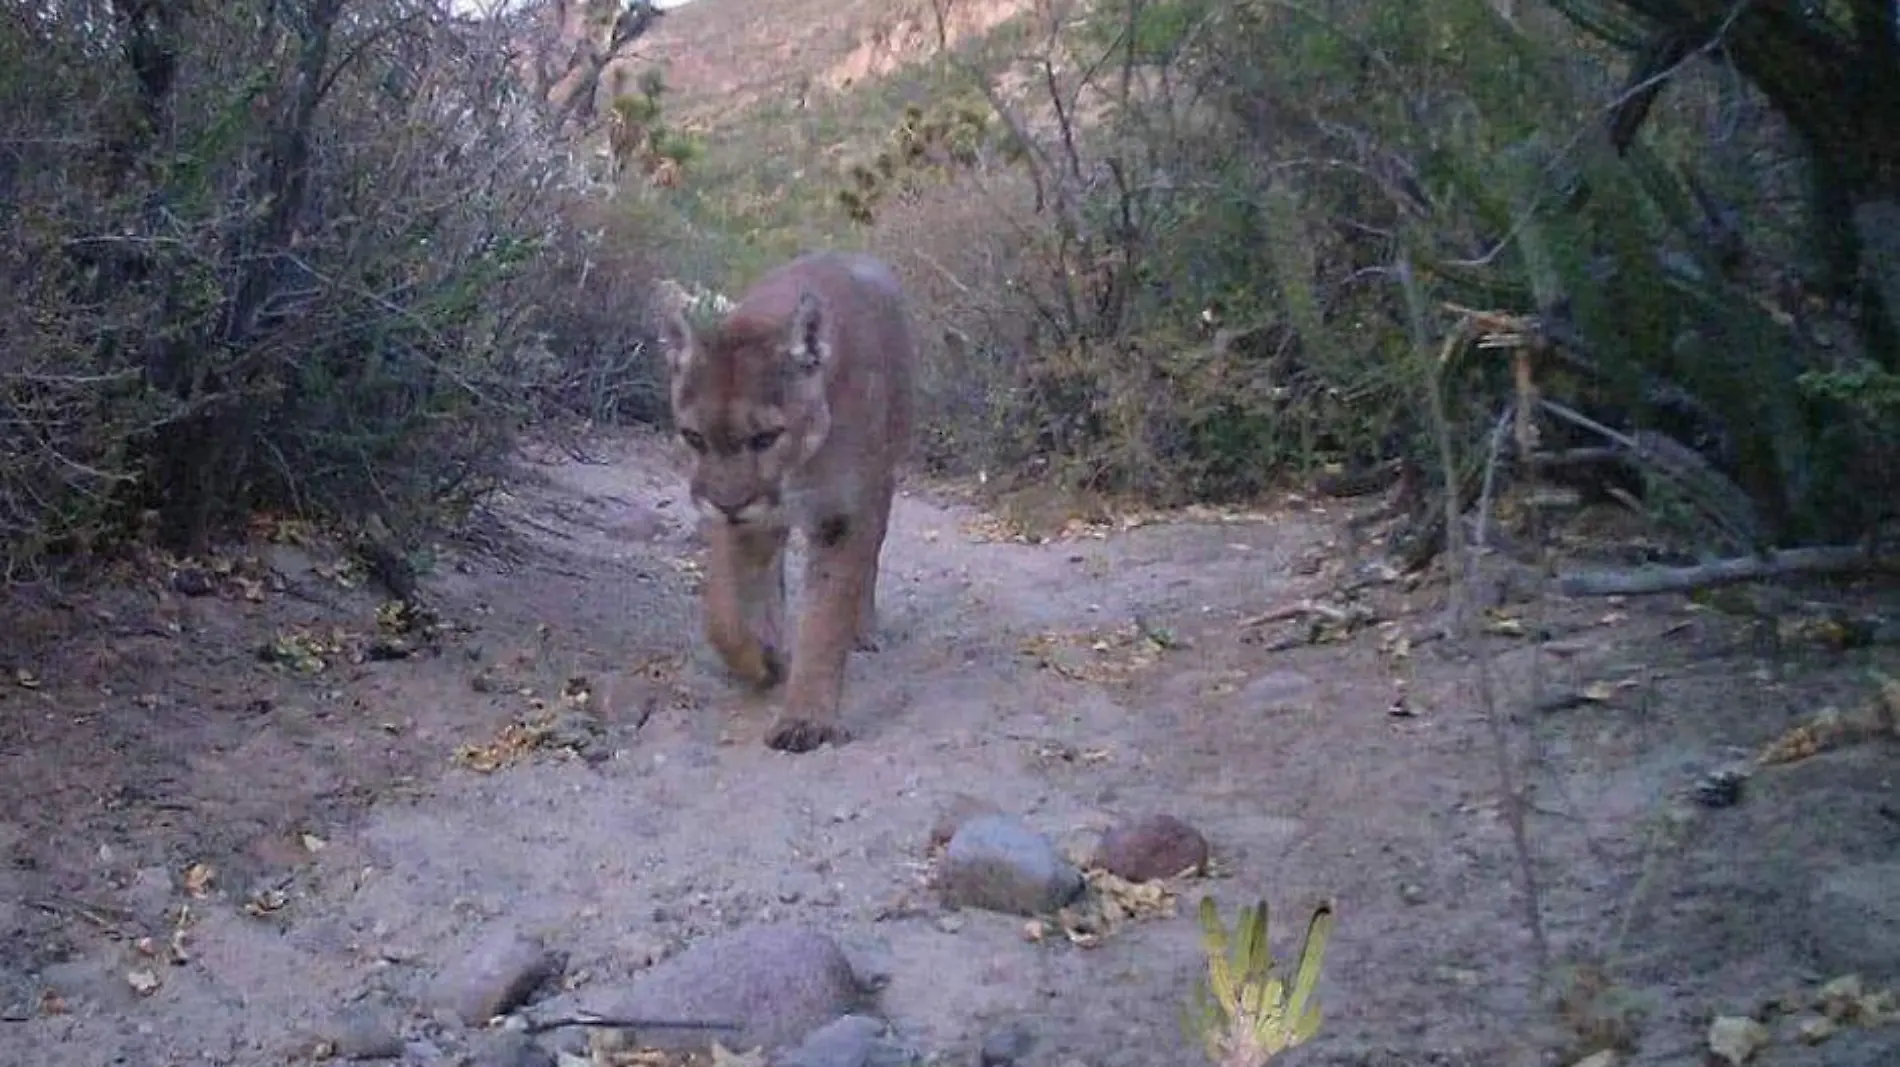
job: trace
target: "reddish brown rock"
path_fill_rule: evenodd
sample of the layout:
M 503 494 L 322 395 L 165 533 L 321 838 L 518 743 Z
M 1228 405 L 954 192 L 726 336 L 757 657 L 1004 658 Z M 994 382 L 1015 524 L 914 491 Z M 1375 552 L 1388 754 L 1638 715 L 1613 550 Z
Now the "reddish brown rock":
M 1190 825 L 1170 815 L 1154 814 L 1116 825 L 1104 834 L 1096 855 L 1097 863 L 1111 873 L 1132 882 L 1143 882 L 1176 876 L 1186 871 L 1202 871 L 1209 857 L 1209 846 L 1204 836 Z

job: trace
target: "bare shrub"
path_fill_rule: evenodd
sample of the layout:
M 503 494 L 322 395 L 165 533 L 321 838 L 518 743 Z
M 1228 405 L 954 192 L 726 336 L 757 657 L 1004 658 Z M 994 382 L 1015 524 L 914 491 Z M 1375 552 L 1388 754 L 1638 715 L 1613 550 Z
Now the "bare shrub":
M 555 332 L 565 349 L 596 359 L 573 268 L 591 252 L 571 210 L 593 192 L 584 172 L 550 130 L 543 103 L 516 83 L 502 26 L 456 21 L 430 0 L 310 0 L 182 5 L 125 0 L 99 5 L 8 5 L 0 15 L 1 282 L 15 298 L 0 307 L 0 555 L 10 568 L 129 529 L 149 509 L 166 544 L 196 550 L 220 527 L 260 509 L 382 513 L 398 527 L 468 501 L 498 474 L 517 427 L 573 369 L 541 340 Z
M 661 363 L 652 356 L 653 325 L 649 311 L 652 284 L 664 273 L 654 250 L 693 240 L 683 227 L 649 199 L 637 196 L 574 205 L 569 214 L 568 241 L 549 251 L 542 264 L 550 294 L 539 318 L 544 330 L 535 339 L 552 368 L 539 396 L 537 412 L 543 416 L 577 416 L 594 425 L 663 422 L 669 417 Z
M 946 53 L 946 91 L 932 113 L 908 116 L 888 148 L 852 171 L 841 205 L 870 226 L 869 240 L 902 264 L 943 319 L 934 333 L 955 342 L 942 356 L 942 389 L 925 388 L 927 425 L 943 459 L 1004 470 L 1054 471 L 1075 484 L 1169 500 L 1250 496 L 1285 473 L 1328 461 L 1370 461 L 1409 431 L 1407 382 L 1391 369 L 1399 343 L 1343 335 L 1333 323 L 1365 317 L 1362 305 L 1391 299 L 1352 281 L 1354 249 L 1310 225 L 1300 191 L 1247 140 L 1235 114 L 1216 99 L 1217 74 L 1190 45 L 1195 22 L 1212 20 L 1224 6 L 1140 3 L 1085 5 L 1048 2 L 991 41 L 998 54 Z M 916 131 L 957 130 L 972 103 L 991 117 L 973 143 L 918 137 Z

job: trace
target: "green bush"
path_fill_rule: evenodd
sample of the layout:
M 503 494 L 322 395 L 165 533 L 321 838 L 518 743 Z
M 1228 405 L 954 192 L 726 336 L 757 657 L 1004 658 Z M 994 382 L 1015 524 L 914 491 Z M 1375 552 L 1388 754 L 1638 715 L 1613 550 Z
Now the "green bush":
M 932 396 L 937 454 L 994 469 L 1063 470 L 1089 484 L 1178 498 L 1251 494 L 1283 474 L 1407 456 L 1435 469 L 1423 382 L 1400 276 L 1413 264 L 1430 335 L 1451 332 L 1459 306 L 1526 317 L 1542 329 L 1538 377 L 1548 394 L 1629 433 L 1662 433 L 1690 447 L 1753 502 L 1763 537 L 1780 542 L 1857 536 L 1891 506 L 1879 486 L 1900 426 L 1874 384 L 1822 389 L 1859 365 L 1895 371 L 1897 173 L 1899 64 L 1855 82 L 1837 109 L 1810 102 L 1862 53 L 1900 54 L 1890 17 L 1861 24 L 1833 8 L 1778 14 L 1711 3 L 1676 10 L 1616 0 L 1500 5 L 1488 0 L 1283 5 L 1245 0 L 1106 0 L 980 64 L 951 64 L 984 96 L 996 117 L 974 160 L 932 179 L 988 200 L 995 241 L 946 223 L 955 196 L 905 191 L 899 206 L 882 202 L 893 175 L 864 169 L 837 198 L 926 294 L 934 329 L 961 336 L 941 377 L 983 397 Z M 1467 468 L 1512 393 L 1507 359 L 1473 350 L 1451 361 L 1445 414 Z M 1731 54 L 1743 78 L 1717 66 Z

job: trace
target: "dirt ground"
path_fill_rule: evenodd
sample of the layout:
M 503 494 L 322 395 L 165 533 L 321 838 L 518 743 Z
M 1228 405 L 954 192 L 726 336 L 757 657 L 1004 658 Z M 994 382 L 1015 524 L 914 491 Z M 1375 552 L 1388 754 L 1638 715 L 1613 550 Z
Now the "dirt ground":
M 1837 904 L 1900 859 L 1900 764 L 1892 741 L 1847 745 L 1755 774 L 1732 806 L 1695 804 L 1697 780 L 1746 757 L 1822 707 L 1864 704 L 1870 664 L 1900 676 L 1891 650 L 1830 651 L 1674 597 L 1520 602 L 1474 647 L 1432 638 L 1443 581 L 1376 587 L 1365 602 L 1390 621 L 1339 641 L 1286 645 L 1300 624 L 1249 619 L 1336 585 L 1345 508 L 1293 505 L 1240 522 L 1188 518 L 1034 545 L 983 536 L 995 524 L 946 493 L 912 489 L 899 502 L 881 584 L 882 650 L 854 657 L 847 692 L 848 746 L 788 757 L 760 743 L 770 707 L 741 696 L 714 671 L 695 634 L 694 543 L 677 473 L 652 441 L 616 443 L 596 463 L 544 460 L 478 539 L 441 548 L 423 586 L 450 631 L 432 653 L 352 656 L 285 636 L 342 629 L 345 649 L 376 630 L 377 594 L 341 584 L 328 550 L 259 542 L 261 562 L 187 593 L 152 582 L 12 594 L 0 636 L 0 1062 L 43 1066 L 286 1063 L 307 1055 L 327 1018 L 368 997 L 409 1005 L 422 978 L 501 920 L 548 933 L 580 985 L 629 972 L 648 949 L 764 918 L 804 920 L 881 959 L 890 976 L 878 1005 L 901 1033 L 949 1063 L 973 1063 L 983 1035 L 1018 1020 L 1038 1039 L 1025 1064 L 1139 1067 L 1203 1062 L 1181 1039 L 1179 1012 L 1200 962 L 1192 907 L 1208 892 L 1230 909 L 1266 897 L 1284 950 L 1314 900 L 1337 900 L 1320 1038 L 1284 1061 L 1309 1064 L 1532 1064 L 1598 1047 L 1573 1031 L 1624 1039 L 1634 1064 L 1699 1064 L 1708 1020 L 1857 968 L 1869 982 L 1900 979 L 1892 912 L 1850 917 Z M 1182 882 L 1179 915 L 1122 927 L 1095 948 L 1026 939 L 1021 918 L 933 909 L 920 887 L 932 819 L 956 793 L 978 794 L 1065 841 L 1146 811 L 1169 811 L 1205 832 L 1217 858 L 1213 877 Z M 1608 979 L 1566 1030 L 1536 998 L 1534 955 L 1480 682 L 1488 661 L 1520 752 L 1531 743 L 1529 834 L 1557 988 L 1585 989 L 1593 961 Z M 545 746 L 483 771 L 456 756 L 545 708 L 559 718 L 564 693 L 589 692 L 605 728 L 579 759 Z M 1774 1065 L 1896 1063 L 1900 1027 L 1845 1030 L 1819 1046 L 1779 1040 L 1752 1061 Z M 1804 594 L 1866 604 L 1872 592 L 1840 589 Z

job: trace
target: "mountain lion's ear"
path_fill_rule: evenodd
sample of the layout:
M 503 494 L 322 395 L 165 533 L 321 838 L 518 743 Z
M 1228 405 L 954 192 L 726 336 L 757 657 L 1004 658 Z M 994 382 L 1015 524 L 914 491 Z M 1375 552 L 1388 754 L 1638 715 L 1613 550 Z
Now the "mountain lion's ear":
M 661 347 L 670 369 L 677 372 L 692 358 L 696 348 L 696 337 L 683 309 L 674 309 L 667 312 L 662 319 L 660 338 Z
M 696 341 L 694 331 L 687 317 L 688 296 L 682 287 L 670 281 L 662 284 L 655 300 L 655 310 L 658 320 L 658 345 L 671 371 L 678 372 L 694 352 Z
M 824 312 L 819 299 L 809 291 L 803 291 L 800 296 L 790 322 L 787 351 L 795 366 L 806 372 L 818 371 L 829 358 L 829 347 L 823 339 L 824 327 Z

